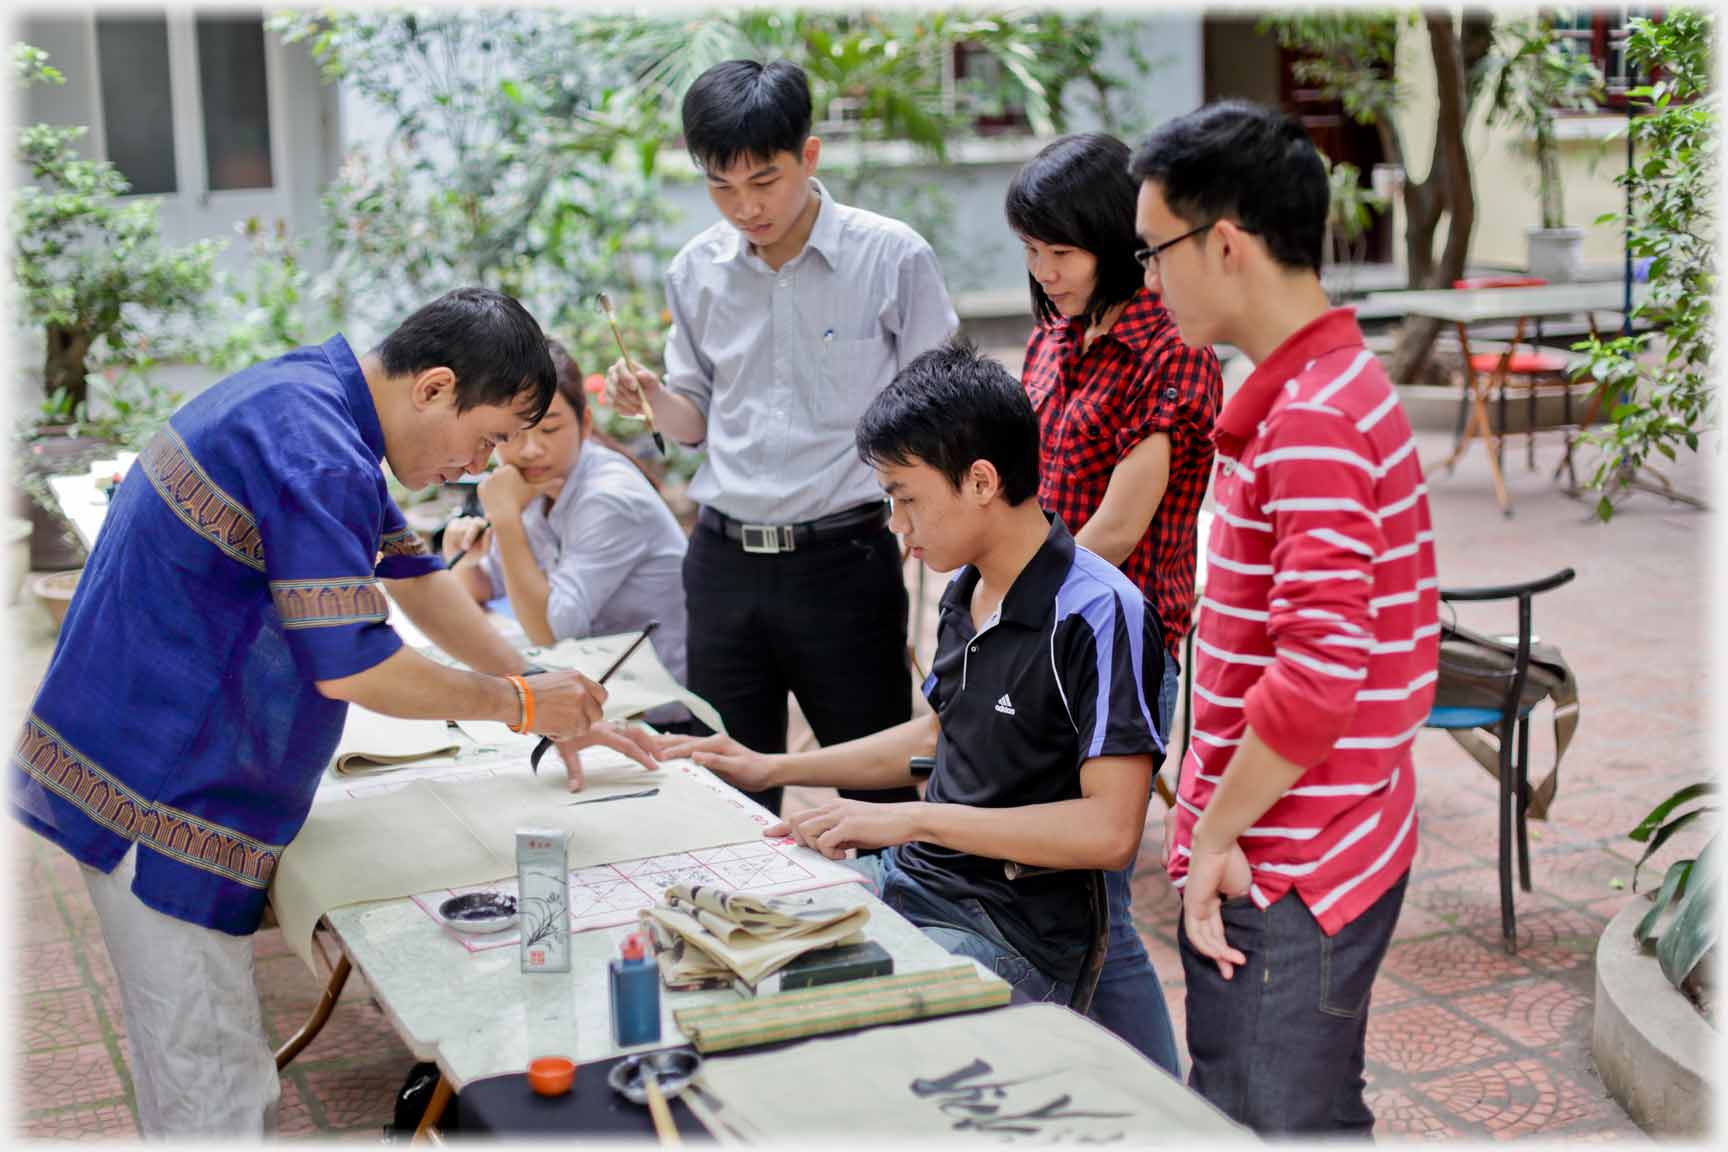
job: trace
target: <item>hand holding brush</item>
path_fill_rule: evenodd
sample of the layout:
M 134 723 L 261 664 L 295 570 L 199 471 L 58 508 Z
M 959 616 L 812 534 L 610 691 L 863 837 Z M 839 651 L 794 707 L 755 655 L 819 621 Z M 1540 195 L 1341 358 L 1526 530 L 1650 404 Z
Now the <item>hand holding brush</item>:
M 621 357 L 627 369 L 633 373 L 637 367 L 626 348 L 608 294 L 600 291 L 597 295 L 598 306 L 607 318 Z M 656 446 L 663 456 L 666 452 L 666 446 L 662 435 L 656 427 L 652 408 L 639 383 L 632 377 L 632 386 L 636 388 L 638 398 L 642 407 L 642 416 Z

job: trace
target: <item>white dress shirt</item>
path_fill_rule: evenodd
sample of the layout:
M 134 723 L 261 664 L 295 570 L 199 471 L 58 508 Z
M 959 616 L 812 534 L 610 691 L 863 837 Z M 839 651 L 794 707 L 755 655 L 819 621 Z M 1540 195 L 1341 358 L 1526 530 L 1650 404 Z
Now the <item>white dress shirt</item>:
M 664 386 L 695 404 L 707 419 L 706 456 L 688 491 L 693 500 L 747 523 L 786 524 L 808 521 L 884 498 L 873 474 L 857 457 L 854 435 L 857 422 L 876 395 L 917 355 L 944 342 L 959 325 L 932 248 L 916 231 L 896 220 L 834 202 L 818 181 L 810 181 L 821 205 L 805 249 L 776 272 L 729 222 L 719 221 L 685 245 L 666 270 L 665 283 L 673 323 L 666 346 Z

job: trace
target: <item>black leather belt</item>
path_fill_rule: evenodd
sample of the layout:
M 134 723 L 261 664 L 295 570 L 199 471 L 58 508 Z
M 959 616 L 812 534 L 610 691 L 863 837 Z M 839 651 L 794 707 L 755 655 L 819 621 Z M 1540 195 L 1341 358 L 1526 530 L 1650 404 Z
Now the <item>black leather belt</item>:
M 811 521 L 786 525 L 745 524 L 704 505 L 698 513 L 698 524 L 718 533 L 728 540 L 738 542 L 746 553 L 770 555 L 789 552 L 815 544 L 861 538 L 877 532 L 888 523 L 889 509 L 886 501 L 862 505 Z

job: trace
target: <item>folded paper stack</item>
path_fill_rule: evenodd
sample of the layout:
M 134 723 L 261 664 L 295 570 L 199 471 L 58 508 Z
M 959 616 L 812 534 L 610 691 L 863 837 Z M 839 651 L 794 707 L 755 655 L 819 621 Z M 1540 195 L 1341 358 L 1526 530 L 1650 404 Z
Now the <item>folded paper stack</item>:
M 829 946 L 859 942 L 870 912 L 866 906 L 850 907 L 826 900 L 822 894 L 763 897 L 703 885 L 672 885 L 666 889 L 662 903 L 642 912 L 660 950 L 659 963 L 667 984 L 676 988 L 710 980 L 737 978 L 755 984 L 800 956 Z

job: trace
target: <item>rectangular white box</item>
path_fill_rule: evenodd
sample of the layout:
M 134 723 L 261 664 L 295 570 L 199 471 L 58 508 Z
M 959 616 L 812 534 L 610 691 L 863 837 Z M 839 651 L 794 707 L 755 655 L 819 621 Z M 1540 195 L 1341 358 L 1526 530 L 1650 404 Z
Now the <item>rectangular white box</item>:
M 568 879 L 568 831 L 528 828 L 516 832 L 521 971 L 560 973 L 570 971 L 570 933 Z

